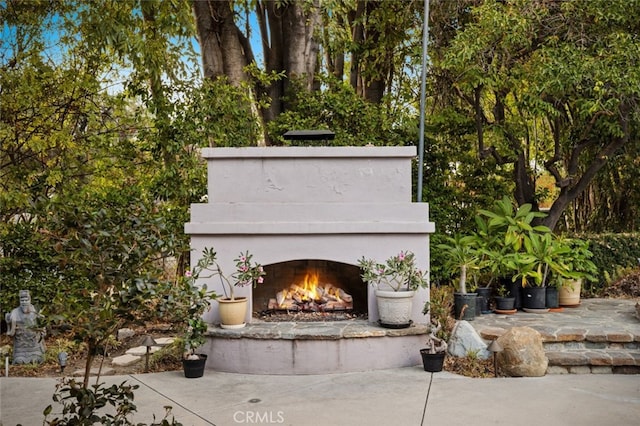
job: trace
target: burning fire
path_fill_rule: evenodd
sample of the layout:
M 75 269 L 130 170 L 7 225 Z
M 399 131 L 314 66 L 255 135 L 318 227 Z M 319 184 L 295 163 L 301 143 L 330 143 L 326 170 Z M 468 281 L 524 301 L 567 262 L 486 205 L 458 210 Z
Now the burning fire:
M 298 283 L 291 284 L 288 289 L 284 289 L 278 292 L 275 299 L 270 300 L 269 309 L 320 311 L 347 310 L 353 309 L 353 297 L 340 288 L 330 283 L 320 283 L 319 273 L 311 272 L 305 274 L 305 277 Z
M 302 283 L 301 289 L 303 296 L 302 300 L 308 301 L 309 300 L 316 300 L 318 296 L 318 285 L 319 281 L 317 273 L 307 273 Z

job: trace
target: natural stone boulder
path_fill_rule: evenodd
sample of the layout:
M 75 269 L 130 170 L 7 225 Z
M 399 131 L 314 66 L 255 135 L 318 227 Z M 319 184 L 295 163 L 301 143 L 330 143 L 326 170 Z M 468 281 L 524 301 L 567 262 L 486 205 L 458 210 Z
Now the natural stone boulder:
M 539 332 L 529 327 L 514 327 L 498 338 L 498 342 L 504 350 L 497 353 L 497 359 L 498 367 L 502 373 L 508 376 L 519 377 L 537 377 L 544 376 L 548 365 L 548 361 L 543 348 L 542 338 Z
M 492 354 L 487 350 L 487 346 L 473 326 L 466 320 L 462 320 L 457 322 L 452 332 L 448 347 L 449 354 L 458 357 L 465 357 L 471 353 L 475 353 L 479 359 L 488 359 Z

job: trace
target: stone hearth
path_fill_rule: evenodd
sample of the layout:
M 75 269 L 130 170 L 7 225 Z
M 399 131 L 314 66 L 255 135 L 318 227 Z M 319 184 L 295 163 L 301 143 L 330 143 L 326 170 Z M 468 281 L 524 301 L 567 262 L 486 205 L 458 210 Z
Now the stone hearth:
M 209 354 L 207 368 L 220 371 L 250 374 L 308 374 L 339 373 L 410 366 L 420 364 L 419 348 L 423 347 L 427 328 L 426 324 L 417 324 L 409 328 L 396 330 L 382 328 L 371 324 L 365 320 L 314 322 L 253 322 L 242 329 L 230 330 L 213 327 L 209 328 L 209 339 L 204 351 Z

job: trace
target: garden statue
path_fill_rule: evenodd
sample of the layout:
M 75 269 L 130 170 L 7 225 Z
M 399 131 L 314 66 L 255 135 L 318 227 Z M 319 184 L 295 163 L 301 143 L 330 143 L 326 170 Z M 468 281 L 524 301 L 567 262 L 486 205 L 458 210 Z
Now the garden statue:
M 44 329 L 38 327 L 38 318 L 41 317 L 31 303 L 31 298 L 28 290 L 20 290 L 19 296 L 20 302 L 20 306 L 12 310 L 11 313 L 6 315 L 6 320 L 8 324 L 8 329 L 7 334 L 14 337 L 13 348 L 13 364 L 41 363 L 44 359 L 45 348 L 44 341 Z

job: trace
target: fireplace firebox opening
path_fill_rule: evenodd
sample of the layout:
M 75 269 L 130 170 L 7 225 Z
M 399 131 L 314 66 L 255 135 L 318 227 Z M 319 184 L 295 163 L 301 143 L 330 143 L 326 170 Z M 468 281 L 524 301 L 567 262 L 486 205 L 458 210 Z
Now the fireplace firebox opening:
M 252 293 L 254 315 L 262 319 L 274 321 L 303 320 L 337 320 L 357 318 L 366 318 L 367 310 L 367 286 L 360 277 L 361 269 L 356 266 L 334 261 L 315 259 L 306 259 L 281 262 L 263 266 L 267 275 L 264 283 L 257 286 Z

